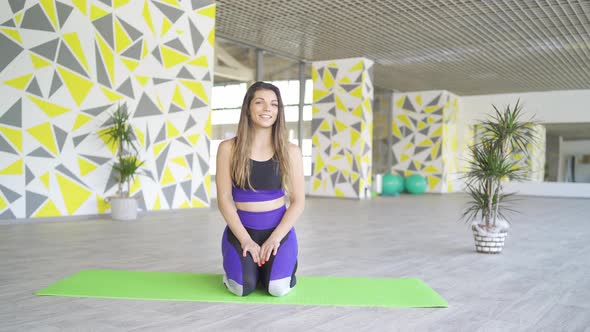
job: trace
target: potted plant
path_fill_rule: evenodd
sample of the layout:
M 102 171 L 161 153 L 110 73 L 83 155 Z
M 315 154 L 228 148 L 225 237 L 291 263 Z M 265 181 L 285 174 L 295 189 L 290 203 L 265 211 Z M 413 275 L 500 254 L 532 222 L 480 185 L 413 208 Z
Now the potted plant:
M 530 121 L 522 121 L 522 107 L 518 101 L 514 107 L 507 106 L 502 112 L 494 106 L 495 113 L 477 127 L 481 132 L 477 141 L 469 147 L 470 157 L 467 163 L 467 170 L 464 176 L 466 191 L 471 197 L 463 216 L 471 225 L 475 240 L 476 252 L 489 253 L 501 253 L 504 243 L 509 227 L 507 212 L 519 212 L 508 205 L 513 193 L 505 193 L 503 186 L 507 180 L 523 180 L 527 170 L 512 156 L 515 149 L 528 156 L 528 147 L 537 141 L 531 128 L 534 123 Z
M 118 186 L 115 196 L 108 197 L 106 201 L 110 202 L 112 215 L 113 219 L 120 220 L 133 220 L 137 218 L 137 199 L 130 197 L 130 191 L 131 185 L 140 168 L 145 163 L 139 160 L 135 133 L 134 135 L 126 105 L 118 105 L 115 111 L 111 113 L 110 122 L 112 122 L 111 126 L 106 129 L 101 131 L 99 134 L 106 138 L 106 145 L 113 144 L 116 148 L 116 159 L 112 167 L 117 177 Z

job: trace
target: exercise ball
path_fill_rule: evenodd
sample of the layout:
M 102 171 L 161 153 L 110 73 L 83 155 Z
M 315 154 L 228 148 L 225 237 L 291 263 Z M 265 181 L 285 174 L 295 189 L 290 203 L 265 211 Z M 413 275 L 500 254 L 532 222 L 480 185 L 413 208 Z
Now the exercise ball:
M 405 187 L 408 192 L 414 194 L 419 194 L 424 193 L 427 187 L 427 182 L 426 178 L 418 174 L 412 174 L 405 179 Z
M 382 195 L 397 195 L 401 193 L 404 189 L 404 181 L 402 176 L 394 174 L 385 174 L 382 178 Z

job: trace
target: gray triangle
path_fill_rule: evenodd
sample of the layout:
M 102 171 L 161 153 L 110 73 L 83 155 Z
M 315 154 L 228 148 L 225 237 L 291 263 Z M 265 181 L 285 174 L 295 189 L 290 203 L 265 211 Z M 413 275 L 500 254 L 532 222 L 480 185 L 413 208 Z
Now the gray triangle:
M 103 165 L 111 160 L 111 158 L 101 157 L 97 156 L 85 155 L 81 154 L 80 156 L 81 156 L 89 160 L 98 165 Z
M 312 121 L 311 126 L 312 124 L 311 131 L 312 135 L 314 134 L 319 127 L 323 121 L 323 119 L 319 118 L 313 118 Z
M 144 92 L 141 97 L 136 109 L 136 111 L 134 115 L 135 118 L 139 117 L 155 115 L 161 115 L 162 113 L 151 99 Z
M 331 145 L 329 145 L 327 149 L 325 149 L 324 153 L 328 156 L 330 156 L 331 149 Z
M 208 105 L 204 103 L 199 99 L 196 96 L 193 100 L 190 108 L 193 109 L 199 108 L 201 107 L 208 106 Z
M 413 126 L 413 128 L 417 128 L 417 120 L 414 120 L 416 119 L 410 117 L 409 119 Z
M 173 79 L 159 78 L 154 77 L 153 79 L 154 85 L 157 85 L 169 82 L 173 81 L 171 80 Z
M 167 187 L 162 188 L 162 191 L 165 198 L 167 202 L 169 207 L 172 208 L 176 186 L 175 184 L 174 184 Z
M 336 128 L 335 124 L 332 124 L 332 136 L 334 136 L 338 134 L 338 132 Z
M 201 80 L 202 81 L 209 81 L 211 80 L 209 72 L 207 72 L 203 77 Z
M 25 197 L 26 215 L 27 217 L 31 217 L 34 212 L 46 201 L 48 197 L 40 194 L 29 191 L 26 191 Z
M 38 148 L 28 154 L 27 156 L 39 157 L 48 158 L 53 158 L 53 156 L 51 154 L 41 147 L 38 147 Z
M 317 70 L 319 75 L 319 77 L 321 77 L 323 79 L 325 67 L 322 67 Z
M 408 96 L 407 95 L 404 99 L 404 103 L 403 104 L 402 109 L 414 112 L 416 112 L 416 111 Z
M 129 78 L 122 83 L 116 91 L 121 93 L 133 99 L 134 99 L 133 88 L 130 76 Z
M 26 10 L 21 24 L 21 29 L 28 29 L 46 31 L 55 32 L 49 20 L 41 8 L 40 4 L 37 4 Z
M 161 128 L 154 141 L 154 143 L 158 143 L 164 141 L 166 138 L 165 126 L 164 123 L 161 127 Z
M 109 104 L 111 105 L 106 105 L 89 109 L 82 110 L 80 111 L 94 116 L 96 116 L 95 117 L 101 114 L 106 110 L 112 106 L 114 104 Z
M 205 151 L 210 151 L 211 140 L 206 136 L 205 137 L 205 141 L 206 147 Z
M 413 162 L 410 162 L 407 169 L 411 171 L 419 171 L 415 166 Z
M 338 155 L 345 156 L 343 149 L 341 149 L 337 151 L 335 155 Z
M 118 20 L 121 24 L 131 39 L 134 41 L 138 40 L 138 39 L 144 35 L 141 32 L 125 21 L 118 17 L 117 18 Z
M 184 110 L 172 103 L 171 102 L 168 112 L 169 113 L 183 112 Z
M 60 46 L 57 59 L 57 63 L 71 70 L 80 74 L 85 77 L 89 76 L 78 62 L 73 54 L 69 49 L 63 41 Z
M 18 99 L 0 118 L 0 123 L 9 125 L 17 127 L 22 127 L 22 99 Z
M 180 185 L 184 192 L 186 196 L 189 200 L 189 202 L 191 198 L 192 182 L 191 180 L 187 180 L 189 181 L 181 182 Z
M 192 41 L 193 50 L 194 54 L 197 54 L 200 47 L 205 39 L 204 38 L 201 33 L 195 26 L 191 20 L 189 18 L 189 23 Z
M 73 138 L 73 143 L 76 148 L 89 134 L 85 134 L 83 135 L 77 136 Z
M 329 132 L 323 131 L 319 131 L 319 133 L 323 135 L 329 140 L 331 140 L 331 133 Z
M 398 164 L 399 162 L 395 154 L 396 153 L 392 153 L 394 152 L 390 150 L 390 155 L 392 158 L 391 157 L 392 165 L 393 166 L 394 166 Z
M 21 197 L 22 195 L 19 194 L 4 186 L 0 185 L 0 190 L 6 198 L 10 204 L 11 203 L 12 203 Z
M 132 197 L 136 199 L 138 203 L 138 207 L 140 210 L 141 211 L 147 211 L 147 207 L 145 202 L 145 198 L 142 190 L 140 190 L 132 196 Z
M 359 197 L 359 185 L 360 177 L 356 182 L 352 184 L 352 188 L 354 191 L 357 197 L 358 195 Z
M 189 169 L 192 170 L 193 170 L 193 164 L 194 154 L 187 154 L 185 157 L 186 160 L 189 166 Z
M 357 166 L 356 158 L 352 158 L 352 171 L 358 173 L 359 171 L 358 164 Z
M 112 3 L 111 0 L 98 0 L 110 7 L 112 7 Z
M 184 12 L 181 10 L 162 4 L 158 2 L 153 2 L 168 19 L 173 23 L 174 23 L 182 16 Z
M 371 148 L 365 141 L 363 153 L 362 154 L 363 156 L 367 154 L 371 149 Z
M 332 185 L 335 185 L 337 183 L 339 172 L 337 171 L 333 173 L 329 176 L 329 180 L 330 179 Z
M 26 0 L 8 0 L 8 2 L 13 13 L 15 13 L 23 9 L 25 5 Z
M 396 136 L 392 135 L 391 134 L 392 142 L 392 146 L 396 144 L 400 141 L 402 140 Z
M 428 136 L 429 127 L 427 127 L 423 128 L 424 129 L 418 131 L 419 133 L 423 135 Z
M 112 49 L 114 49 L 114 42 L 113 19 L 113 14 L 108 14 L 92 22 L 95 27 L 103 38 Z
M 349 179 L 345 177 L 342 173 L 343 172 L 338 172 L 339 174 L 338 183 L 345 183 L 349 182 Z
M 42 98 L 43 98 L 43 96 L 36 78 L 37 77 L 33 77 L 33 78 L 29 84 L 28 88 L 27 86 L 26 92 L 33 94 Z
M 341 87 L 347 92 L 349 92 L 359 87 L 359 84 L 355 84 L 357 83 L 353 84 L 340 84 Z
M 137 60 L 141 60 L 141 56 L 143 44 L 143 40 L 140 40 L 136 42 L 121 54 L 123 56 Z
M 118 176 L 116 170 L 113 168 L 111 168 L 111 172 L 110 172 L 104 192 L 108 192 L 110 190 L 114 187 L 118 185 L 118 179 L 117 181 Z
M 22 47 L 7 37 L 0 33 L 0 50 L 2 50 L 2 54 L 0 57 L 0 73 L 23 51 Z
M 435 115 L 442 116 L 443 114 L 443 107 L 441 107 L 435 111 L 431 113 L 431 115 Z
M 9 19 L 9 20 L 1 24 L 1 26 L 12 27 L 16 27 L 16 25 L 13 19 Z
M 316 104 L 325 103 L 334 103 L 335 101 L 334 95 L 332 93 L 317 101 Z
M 431 154 L 428 154 L 425 160 L 423 161 L 425 162 L 432 161 Z
M 328 112 L 328 114 L 331 114 L 332 116 L 336 117 L 336 111 L 335 107 L 332 107 Z
M 53 75 L 49 95 L 50 98 L 63 84 L 56 70 Z
M 335 80 L 338 72 L 338 68 L 329 67 L 328 69 L 331 74 L 331 75 Z
M 165 45 L 171 48 L 188 55 L 188 52 L 178 37 L 174 39 L 169 41 L 164 44 Z
M 431 147 L 426 147 L 416 146 L 414 149 L 414 153 L 412 154 L 417 155 L 426 150 L 430 150 L 433 148 Z
M 113 125 L 114 125 L 114 121 L 112 117 L 107 118 L 105 122 L 99 127 L 102 128 L 107 128 Z
M 160 54 L 160 50 L 159 47 L 156 47 L 151 53 L 158 61 L 161 64 L 163 64 L 162 59 Z
M 440 100 L 440 96 L 441 98 L 442 93 L 438 94 L 435 98 L 433 98 L 431 102 L 426 105 L 427 106 L 433 106 L 438 105 L 438 104 Z
M 77 181 L 80 185 L 86 186 L 83 181 L 79 178 L 62 164 L 59 164 L 55 169 L 61 172 L 72 180 L 73 180 Z
M 356 80 L 353 82 L 358 83 L 362 83 L 362 75 L 363 74 L 359 73 Z
M 56 8 L 59 22 L 60 28 L 62 28 L 69 17 L 73 8 L 74 7 L 68 6 L 60 2 L 56 1 Z
M 205 7 L 209 5 L 214 3 L 214 0 L 191 0 L 192 8 L 193 11 L 203 7 Z
M 188 130 L 189 129 L 197 124 L 193 117 L 189 115 L 189 118 L 186 125 L 184 129 L 184 132 L 187 132 Z
M 50 61 L 55 61 L 55 57 L 56 57 L 59 39 L 56 39 L 49 41 L 34 47 L 29 50 L 33 52 L 46 58 L 52 60 Z
M 183 143 L 188 146 L 190 147 L 194 147 L 193 146 L 185 137 L 181 136 L 180 136 L 176 139 L 176 141 Z
M 111 84 L 110 79 L 107 73 L 106 68 L 102 60 L 102 56 L 99 50 L 99 46 L 95 42 L 95 57 L 96 61 L 97 79 L 99 83 L 109 88 L 111 88 Z
M 146 123 L 146 143 L 145 148 L 148 149 L 151 145 L 151 141 L 149 131 L 149 127 Z
M 361 129 L 361 122 L 358 122 L 350 126 L 351 127 L 360 133 Z
M 54 125 L 53 124 L 53 128 L 56 138 L 56 139 L 58 146 L 59 151 L 61 152 L 63 148 L 65 141 L 67 137 L 67 132 L 58 127 Z
M 0 220 L 9 220 L 16 219 L 16 217 L 13 212 L 9 209 L 6 210 L 6 211 L 1 214 L 0 215 Z
M 209 163 L 204 160 L 200 155 L 197 155 L 199 161 L 199 165 L 201 169 L 202 175 L 204 176 L 209 170 Z
M 158 179 L 161 179 L 164 167 L 165 167 L 167 159 L 168 152 L 170 147 L 170 144 L 168 144 L 156 159 L 156 167 Z
M 195 77 L 190 73 L 186 67 L 182 67 L 182 68 L 177 75 L 177 78 L 183 78 L 188 79 L 195 80 Z
M 322 174 L 321 172 L 317 174 L 314 175 L 316 175 L 315 177 L 320 181 L 322 181 L 323 177 L 322 179 Z M 315 163 L 312 162 L 312 166 L 311 169 L 314 170 L 315 170 Z
M 26 166 L 25 167 L 25 186 L 28 185 L 31 181 L 35 179 L 35 177 L 31 170 Z
M 194 194 L 194 196 L 204 202 L 208 202 L 209 201 L 208 198 L 207 193 L 205 189 L 203 184 L 201 184 L 197 189 Z

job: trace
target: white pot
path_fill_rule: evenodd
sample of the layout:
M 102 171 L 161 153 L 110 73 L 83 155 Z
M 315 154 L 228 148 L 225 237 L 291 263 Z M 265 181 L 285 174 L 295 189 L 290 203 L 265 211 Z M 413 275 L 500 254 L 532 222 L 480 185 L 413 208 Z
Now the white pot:
M 476 224 L 472 224 L 472 230 L 474 235 L 476 251 L 481 253 L 496 254 L 501 253 L 504 246 L 505 239 L 507 235 L 508 231 L 508 227 L 499 227 L 495 230 L 484 230 L 481 226 Z
M 137 200 L 134 198 L 128 198 L 112 197 L 110 200 L 112 216 L 113 219 L 118 220 L 133 220 L 137 219 Z

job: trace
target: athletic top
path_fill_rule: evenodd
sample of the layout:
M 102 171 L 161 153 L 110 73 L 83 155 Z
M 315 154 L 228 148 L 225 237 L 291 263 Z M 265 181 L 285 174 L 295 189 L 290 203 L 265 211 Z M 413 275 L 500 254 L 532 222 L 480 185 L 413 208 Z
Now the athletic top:
M 250 182 L 254 190 L 244 188 L 240 188 L 234 185 L 232 188 L 232 195 L 235 202 L 258 202 L 272 200 L 285 196 L 282 187 L 281 174 L 278 161 L 273 158 L 266 161 L 260 161 L 250 160 Z

